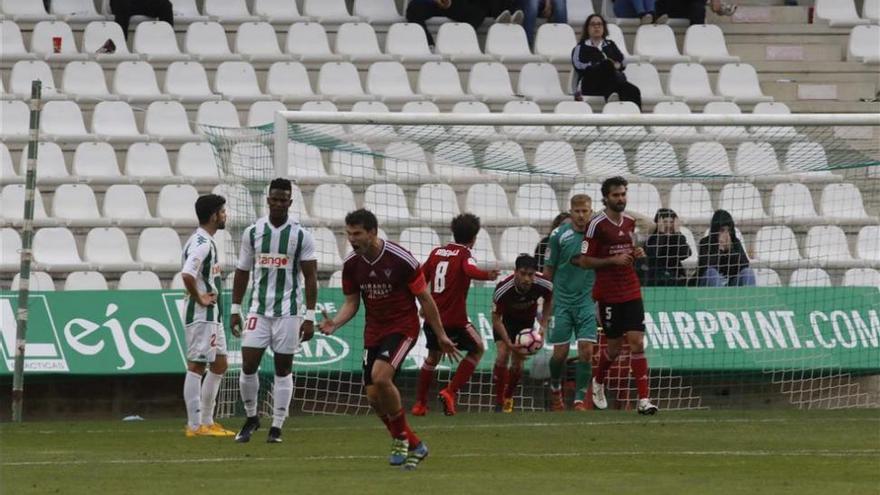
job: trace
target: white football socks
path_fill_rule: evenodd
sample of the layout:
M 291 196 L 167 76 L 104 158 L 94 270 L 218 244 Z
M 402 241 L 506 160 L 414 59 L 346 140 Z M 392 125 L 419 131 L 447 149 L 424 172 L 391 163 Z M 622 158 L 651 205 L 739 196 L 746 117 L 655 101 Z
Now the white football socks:
M 259 378 L 257 373 L 251 374 L 249 375 L 242 372 L 239 379 L 240 389 L 240 393 L 247 417 L 252 417 L 257 415 L 257 400 L 259 389 Z
M 282 377 L 276 375 L 274 378 L 274 386 L 273 393 L 274 397 L 273 410 L 273 417 L 272 426 L 278 428 L 282 427 L 287 416 L 293 392 L 293 382 L 292 373 Z
M 213 418 L 217 395 L 222 381 L 223 375 L 215 374 L 209 370 L 206 374 L 202 383 L 200 396 L 201 418 L 201 424 L 210 425 L 214 423 Z
M 193 430 L 197 429 L 200 424 L 200 389 L 202 377 L 198 372 L 187 371 L 185 378 L 183 390 L 183 395 L 187 412 L 187 420 L 189 428 Z

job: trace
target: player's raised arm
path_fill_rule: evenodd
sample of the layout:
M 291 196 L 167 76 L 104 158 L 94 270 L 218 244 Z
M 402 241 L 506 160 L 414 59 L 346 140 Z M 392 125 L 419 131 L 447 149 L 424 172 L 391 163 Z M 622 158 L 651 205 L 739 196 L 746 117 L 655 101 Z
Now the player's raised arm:
M 496 269 L 487 270 L 483 270 L 478 267 L 474 258 L 470 257 L 462 265 L 464 272 L 469 278 L 476 280 L 483 280 L 488 281 L 495 280 L 498 276 L 500 272 Z
M 460 359 L 461 355 L 453 343 L 446 334 L 435 302 L 431 296 L 428 288 L 425 285 L 422 290 L 415 294 L 420 304 L 426 320 L 437 337 L 440 346 L 443 353 L 448 355 L 456 361 Z

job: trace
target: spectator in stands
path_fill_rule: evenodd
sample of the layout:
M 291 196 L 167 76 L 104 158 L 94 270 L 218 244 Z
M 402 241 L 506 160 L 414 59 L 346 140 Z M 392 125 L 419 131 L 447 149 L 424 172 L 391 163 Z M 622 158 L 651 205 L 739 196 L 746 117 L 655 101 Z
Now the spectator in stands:
M 168 0 L 110 0 L 110 9 L 114 16 L 115 20 L 120 26 L 126 39 L 128 38 L 128 30 L 130 18 L 135 15 L 139 15 L 156 18 L 173 25 L 173 11 L 171 2 Z
M 623 54 L 613 41 L 607 38 L 608 31 L 605 19 L 600 14 L 592 14 L 587 18 L 579 41 L 572 51 L 572 64 L 577 75 L 574 90 L 576 100 L 581 100 L 582 95 L 602 96 L 608 101 L 631 101 L 641 108 L 641 91 L 634 85 L 628 82 L 624 73 Z
M 555 217 L 551 226 L 550 232 L 540 240 L 535 249 L 535 255 L 538 265 L 538 271 L 543 273 L 543 269 L 545 260 L 545 253 L 549 242 L 550 234 L 561 225 L 566 223 L 570 223 L 571 214 L 568 212 L 562 212 Z
M 641 24 L 650 24 L 654 22 L 655 4 L 655 0 L 614 0 L 613 5 L 614 15 L 619 18 L 639 18 Z
M 756 277 L 754 272 L 749 266 L 749 260 L 741 242 L 737 236 L 734 221 L 730 213 L 725 210 L 717 210 L 712 217 L 709 234 L 699 241 L 698 285 L 711 287 L 734 286 L 756 286 Z
M 692 253 L 685 237 L 679 230 L 678 217 L 674 210 L 666 208 L 659 208 L 654 217 L 655 230 L 648 238 L 645 245 L 646 258 L 646 265 L 642 273 L 644 286 L 684 286 L 687 282 L 687 275 L 682 265 L 682 261 L 690 257 Z
M 537 17 L 542 17 L 553 23 L 560 23 L 564 24 L 568 22 L 567 15 L 567 5 L 566 0 L 520 0 L 520 7 L 524 14 L 523 26 L 526 32 L 529 44 L 533 47 L 536 31 Z
M 467 23 L 477 29 L 486 17 L 496 17 L 496 22 L 512 22 L 522 24 L 524 16 L 522 11 L 517 10 L 512 14 L 516 4 L 515 0 L 411 0 L 407 6 L 405 14 L 407 21 L 421 25 L 425 32 L 429 46 L 434 47 L 434 40 L 426 25 L 426 21 L 433 17 L 446 17 L 455 21 Z
M 685 18 L 689 19 L 691 25 L 700 24 L 705 24 L 706 7 L 708 6 L 716 15 L 723 16 L 732 16 L 737 9 L 737 5 L 726 3 L 721 0 L 656 0 L 655 13 L 657 23 L 665 23 L 669 17 L 678 18 Z

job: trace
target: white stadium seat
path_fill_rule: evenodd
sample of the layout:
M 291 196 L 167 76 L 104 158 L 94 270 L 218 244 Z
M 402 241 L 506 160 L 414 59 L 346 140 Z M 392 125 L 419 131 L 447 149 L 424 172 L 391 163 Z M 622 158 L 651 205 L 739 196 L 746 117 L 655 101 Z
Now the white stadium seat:
M 610 141 L 596 141 L 587 146 L 584 155 L 584 174 L 591 177 L 602 178 L 621 174 L 625 175 L 629 173 L 629 169 L 624 151 L 619 143 Z
M 62 92 L 79 101 L 99 101 L 116 99 L 117 97 L 110 94 L 105 81 L 103 68 L 96 62 L 92 61 L 73 61 L 66 64 L 61 79 Z
M 736 103 L 749 104 L 768 101 L 772 101 L 774 97 L 763 94 L 755 68 L 751 65 L 742 63 L 729 63 L 721 67 L 717 79 L 716 91 L 718 95 L 731 99 Z
M 522 227 L 511 227 L 504 230 L 501 235 L 499 244 L 500 250 L 500 260 L 510 263 L 513 263 L 519 255 L 523 253 L 532 254 L 541 237 L 539 233 L 532 227 L 524 226 Z
M 95 59 L 99 61 L 114 61 L 137 60 L 139 57 L 129 51 L 128 46 L 119 24 L 107 21 L 97 21 L 87 24 L 83 33 L 83 53 L 94 54 Z M 95 53 L 105 44 L 108 39 L 113 41 L 116 48 L 114 53 Z
M 209 20 L 209 17 L 201 14 L 196 3 L 196 0 L 171 0 L 173 11 L 173 16 L 176 22 L 187 24 L 192 22 Z
M 791 229 L 786 226 L 771 226 L 769 227 L 762 227 L 757 233 L 755 239 L 753 252 L 756 260 L 766 262 L 788 262 L 797 261 L 801 259 L 795 236 Z M 733 214 L 735 219 L 737 214 Z
M 366 80 L 366 91 L 386 102 L 404 102 L 418 100 L 425 97 L 413 93 L 406 70 L 406 69 L 401 63 L 393 61 L 385 61 L 371 64 L 368 70 Z
M 862 18 L 867 19 L 871 21 L 875 24 L 880 23 L 880 0 L 864 0 L 862 8 Z
M 505 64 L 526 63 L 539 61 L 544 58 L 539 55 L 535 55 L 531 53 L 525 31 L 521 25 L 512 23 L 494 23 L 489 28 L 485 41 L 486 53 L 493 56 Z
M 0 20 L 0 43 L 2 43 L 4 59 L 12 61 L 37 58 L 37 55 L 28 51 L 25 47 L 21 31 L 19 25 L 12 20 Z
M 79 52 L 77 47 L 76 40 L 70 27 L 66 22 L 58 21 L 41 21 L 34 25 L 31 35 L 30 51 L 52 61 L 60 61 L 83 60 L 88 58 L 87 54 Z M 54 53 L 54 43 L 53 39 L 60 36 L 62 43 L 60 53 Z
M 798 268 L 792 272 L 789 282 L 789 287 L 830 287 L 832 284 L 829 276 L 827 272 L 820 268 Z
M 509 125 L 502 127 L 502 131 L 511 138 L 516 141 L 529 140 L 542 141 L 550 137 L 544 126 L 533 126 Z M 522 100 L 512 100 L 503 105 L 502 113 L 513 114 L 540 114 L 541 110 L 538 104 L 534 101 Z
M 134 262 L 132 258 L 128 240 L 124 232 L 117 227 L 109 228 L 94 228 L 89 231 L 86 237 L 83 253 L 85 260 L 103 271 L 114 271 L 135 270 L 140 268 L 140 264 Z
M 731 183 L 724 186 L 720 194 L 719 207 L 729 212 L 737 222 L 754 220 L 758 221 L 766 219 L 766 215 L 763 207 L 762 196 L 755 186 L 749 183 Z
M 364 93 L 356 67 L 351 62 L 329 62 L 322 65 L 318 74 L 317 85 L 318 92 L 334 102 L 350 102 L 373 99 L 373 97 Z
M 636 149 L 633 173 L 648 177 L 678 177 L 682 174 L 679 168 L 678 159 L 672 144 L 660 141 L 658 142 L 648 142 L 640 143 Z
M 804 184 L 798 183 L 777 183 L 772 190 L 769 208 L 769 212 L 771 216 L 791 220 L 796 219 L 800 222 L 808 221 L 814 219 L 817 215 L 813 202 L 812 195 L 809 190 Z
M 405 63 L 421 63 L 442 60 L 442 56 L 433 53 L 428 45 L 423 29 L 418 24 L 402 22 L 398 22 L 390 25 L 385 38 L 385 53 L 393 56 Z M 370 4 L 373 2 L 358 2 L 359 4 L 364 3 Z
M 441 242 L 437 233 L 434 229 L 427 227 L 417 227 L 413 228 L 406 228 L 401 231 L 399 239 L 400 244 L 414 255 L 418 261 L 424 262 L 434 248 L 440 246 Z
M 32 81 L 37 80 L 41 80 L 41 95 L 43 99 L 49 100 L 61 97 L 60 87 L 56 86 L 53 74 L 49 65 L 45 61 L 21 60 L 13 65 L 9 78 L 10 92 L 24 99 L 29 99 L 32 91 Z
M 227 223 L 232 224 L 235 222 L 245 222 L 244 225 L 256 218 L 257 214 L 249 191 L 243 184 L 225 184 L 221 183 L 214 187 L 211 192 L 217 195 L 223 196 L 228 201 L 225 206 L 228 218 Z
M 367 187 L 364 194 L 364 207 L 374 213 L 382 225 L 406 223 L 410 221 L 411 217 L 407 204 L 406 193 L 396 184 L 374 184 Z
M 491 266 L 497 263 L 498 257 L 497 259 L 491 238 L 485 229 L 481 228 L 478 232 L 473 248 L 471 250 L 474 257 L 478 262 L 486 265 L 483 266 Z
M 261 91 L 254 68 L 249 62 L 230 61 L 221 63 L 215 72 L 214 87 L 215 92 L 222 95 L 224 99 L 237 103 L 268 99 L 270 97 Z
M 423 149 L 419 144 L 412 142 L 395 142 L 388 145 L 384 152 L 383 169 L 384 173 L 389 179 L 399 183 L 423 183 L 429 181 L 432 174 L 428 166 L 427 158 Z
M 355 22 L 361 19 L 356 16 L 352 16 L 349 12 L 345 0 L 304 0 L 303 11 L 304 15 L 318 19 L 323 23 L 335 24 L 339 24 L 347 22 Z
M 356 63 L 392 60 L 392 56 L 385 54 L 381 52 L 375 31 L 369 23 L 355 22 L 342 24 L 338 29 L 335 41 L 335 53 L 345 56 L 349 60 Z
M 857 250 L 859 259 L 876 261 L 880 261 L 880 226 L 873 225 L 863 227 L 859 232 L 857 240 Z
M 105 17 L 97 12 L 93 0 L 53 0 L 50 4 L 50 13 L 63 18 L 69 22 L 88 22 L 98 20 L 103 20 Z
M 705 185 L 701 183 L 676 183 L 670 191 L 669 200 L 669 207 L 674 210 L 683 222 L 698 222 L 703 223 L 708 221 L 711 217 L 714 210 L 712 204 L 709 192 Z
M 314 22 L 298 22 L 291 25 L 287 32 L 286 52 L 303 62 L 323 62 L 338 61 L 343 60 L 341 56 L 336 54 L 331 51 L 327 34 L 322 24 Z
M 20 257 L 22 245 L 22 241 L 18 230 L 11 228 L 5 227 L 0 229 L 0 244 L 3 248 L 0 252 L 0 270 L 7 271 L 18 269 L 21 260 Z
M 638 126 L 606 126 L 600 128 L 603 138 L 610 139 L 630 140 L 646 137 L 647 131 L 644 127 Z M 628 101 L 613 101 L 604 104 L 602 110 L 602 114 L 632 115 L 642 114 L 639 108 L 635 103 Z
M 290 174 L 294 177 L 302 179 L 322 179 L 328 176 L 323 161 L 320 149 L 313 145 L 297 142 L 288 142 L 288 169 Z
M 203 4 L 204 14 L 217 19 L 221 22 L 226 23 L 233 23 L 237 24 L 247 22 L 251 22 L 260 19 L 260 17 L 252 15 L 248 10 L 245 0 L 203 0 Z
M 171 25 L 162 21 L 147 21 L 137 24 L 132 45 L 133 52 L 145 56 L 147 61 L 154 62 L 163 62 L 185 60 L 189 59 L 189 55 L 182 54 L 177 43 L 177 38 Z
M 317 98 L 312 88 L 307 71 L 304 65 L 298 62 L 276 62 L 270 66 L 267 77 L 266 84 L 266 93 L 275 96 L 279 97 L 286 103 L 292 102 L 297 103 L 313 100 Z
M 848 261 L 852 260 L 847 241 L 846 235 L 840 227 L 831 225 L 833 226 L 815 226 L 810 228 L 807 234 L 804 244 L 805 257 L 822 262 L 833 262 Z
M 562 141 L 544 141 L 539 143 L 536 149 L 533 164 L 535 171 L 540 172 L 546 172 L 552 174 L 563 174 L 578 175 L 580 172 L 575 151 L 569 143 Z
M 689 56 L 696 62 L 703 64 L 731 63 L 740 61 L 740 57 L 730 55 L 725 40 L 723 32 L 719 26 L 712 24 L 689 25 L 684 38 L 683 47 L 684 55 Z
M 776 271 L 770 268 L 757 268 L 754 269 L 756 280 L 756 285 L 760 287 L 781 287 L 782 285 L 781 279 Z
M 79 144 L 73 155 L 73 175 L 87 179 L 91 182 L 121 182 L 123 178 L 119 171 L 119 164 L 116 160 L 116 152 L 111 145 L 105 142 L 90 142 Z
M 465 209 L 481 218 L 484 222 L 488 223 L 509 222 L 513 217 L 506 193 L 500 185 L 493 183 L 485 183 L 471 185 L 466 194 L 466 204 Z
M 535 53 L 548 59 L 552 62 L 569 62 L 572 48 L 577 44 L 577 40 L 574 29 L 568 24 L 552 23 L 547 22 L 539 27 L 536 34 L 534 44 L 534 49 Z
M 190 142 L 182 145 L 178 152 L 176 163 L 176 171 L 177 175 L 203 181 L 209 179 L 216 181 L 218 178 L 218 167 L 216 163 L 213 148 L 209 143 L 202 142 L 198 143 Z
M 25 196 L 25 186 L 22 184 L 10 184 L 3 187 L 0 191 L 0 215 L 7 220 L 19 221 L 23 219 Z M 48 219 L 40 191 L 37 188 L 34 192 L 34 218 L 37 223 Z
M 553 126 L 553 132 L 562 137 L 569 138 L 597 138 L 599 133 L 597 128 L 593 126 Z M 577 115 L 589 114 L 593 113 L 589 104 L 584 101 L 576 101 L 570 100 L 568 101 L 562 101 L 557 104 L 554 109 L 554 113 L 562 115 L 568 114 Z
M 67 274 L 63 288 L 64 291 L 95 290 L 105 291 L 109 289 L 105 278 L 100 272 L 94 271 L 77 271 Z
M 415 216 L 427 221 L 444 223 L 444 225 L 449 222 L 451 218 L 457 216 L 460 212 L 456 195 L 452 188 L 447 184 L 422 184 L 417 191 L 414 204 L 414 210 Z
M 98 210 L 97 202 L 94 192 L 91 187 L 85 184 L 62 184 L 56 188 L 53 200 L 53 217 L 59 219 L 69 226 L 109 225 L 109 219 L 102 218 Z
M 437 145 L 434 150 L 434 155 L 433 168 L 435 173 L 441 177 L 454 181 L 459 180 L 482 180 L 483 175 L 480 170 L 471 165 L 474 163 L 474 155 L 469 145 L 465 142 L 461 141 L 455 142 L 442 142 Z
M 753 126 L 750 130 L 755 137 L 763 140 L 774 141 L 784 141 L 796 138 L 798 134 L 794 127 L 786 126 Z M 779 102 L 759 102 L 753 107 L 752 114 L 787 115 L 791 113 L 790 109 L 785 103 Z
M 282 52 L 276 35 L 275 28 L 268 22 L 244 22 L 239 25 L 235 35 L 234 48 L 235 52 L 243 56 L 252 62 L 270 62 L 291 60 L 292 56 Z
M 345 138 L 347 133 L 341 124 L 308 124 L 303 127 L 319 135 L 323 134 L 341 139 Z M 300 110 L 305 111 L 337 112 L 338 108 L 333 102 L 324 100 L 322 101 L 307 101 L 301 105 Z
M 172 63 L 167 67 L 164 85 L 164 92 L 185 103 L 192 102 L 199 102 L 219 99 L 218 95 L 214 94 L 209 87 L 207 74 L 202 64 L 198 62 L 181 61 Z
M 465 63 L 486 61 L 494 59 L 489 55 L 484 54 L 480 49 L 476 33 L 471 25 L 465 23 L 451 22 L 446 22 L 440 26 L 436 38 L 436 53 L 440 54 L 454 63 Z
M 568 197 L 568 201 L 574 196 L 578 194 L 587 194 L 593 201 L 594 206 L 600 204 L 602 199 L 601 190 L 601 184 L 597 183 L 590 183 L 578 182 L 573 185 L 569 192 Z
M 467 90 L 469 94 L 477 96 L 489 103 L 503 103 L 515 98 L 507 68 L 504 64 L 496 62 L 478 62 L 472 66 L 468 77 Z
M 277 24 L 288 25 L 294 23 L 310 19 L 301 15 L 296 0 L 254 0 L 253 5 L 253 13 L 262 17 L 268 21 Z
M 138 239 L 135 258 L 139 262 L 143 262 L 149 270 L 166 272 L 176 271 L 180 270 L 182 247 L 180 238 L 175 230 L 167 227 L 151 227 L 142 230 Z
M 829 166 L 824 148 L 820 143 L 812 142 L 796 142 L 790 144 L 787 150 L 785 158 L 785 168 L 790 172 L 813 172 L 825 175 L 830 174 L 829 170 Z
M 749 175 L 762 176 L 782 173 L 774 148 L 770 143 L 762 142 L 745 142 L 738 145 L 735 157 L 735 170 L 741 175 Z
M 675 36 L 671 28 L 666 25 L 656 24 L 654 25 L 641 25 L 637 30 L 634 43 L 634 53 L 644 59 L 653 63 L 669 63 L 688 62 L 691 58 L 680 53 L 676 43 Z
M 827 184 L 823 189 L 820 202 L 820 207 L 822 215 L 828 218 L 835 219 L 867 219 L 868 216 L 864 208 L 864 204 L 860 191 L 854 184 L 848 183 Z
M 417 92 L 439 102 L 457 102 L 476 99 L 475 97 L 465 94 L 462 88 L 460 77 L 456 66 L 449 62 L 443 61 L 436 62 L 426 62 L 420 67 L 417 83 Z
M 566 94 L 561 87 L 560 82 L 559 75 L 554 65 L 549 63 L 527 63 L 521 68 L 517 84 L 517 94 L 524 96 L 535 102 L 543 104 L 555 104 L 565 101 L 570 101 L 572 97 Z
M 733 175 L 727 152 L 722 144 L 717 142 L 699 142 L 689 145 L 685 167 L 689 175 L 706 177 L 727 176 Z
M 676 99 L 675 97 L 666 95 L 663 90 L 659 75 L 654 65 L 649 63 L 633 63 L 627 65 L 624 72 L 628 81 L 638 87 L 641 93 L 642 102 L 648 104 L 652 104 L 665 101 L 672 101 Z
M 171 98 L 160 91 L 155 72 L 151 63 L 142 61 L 123 61 L 116 67 L 112 82 L 113 93 L 130 102 L 150 102 L 163 100 Z
M 726 142 L 738 142 L 751 139 L 746 128 L 742 126 L 704 126 L 700 129 L 704 134 L 719 141 Z M 740 115 L 742 112 L 740 108 L 736 103 L 727 101 L 713 101 L 706 103 L 703 109 L 703 113 L 709 115 Z
M 223 127 L 240 127 L 240 123 L 238 111 L 233 103 L 229 101 L 223 100 L 221 101 L 206 101 L 199 105 L 196 115 L 196 120 L 197 124 L 201 125 Z
M 354 3 L 353 14 L 364 19 L 369 22 L 373 23 L 394 25 L 394 23 L 405 22 L 405 18 L 398 12 L 395 0 L 356 0 Z
M 87 132 L 84 123 L 82 113 L 79 106 L 74 101 L 48 101 L 42 108 L 40 123 L 40 132 L 48 138 L 63 141 L 75 142 L 95 139 L 95 136 Z
M 124 272 L 120 277 L 117 287 L 118 290 L 158 290 L 162 289 L 162 285 L 158 275 L 150 271 L 135 271 Z
M 450 127 L 450 133 L 455 136 L 467 139 L 468 137 L 475 138 L 490 138 L 495 136 L 496 132 L 493 126 L 477 125 L 461 125 Z M 490 114 L 489 108 L 485 103 L 477 101 L 461 101 L 453 106 L 452 113 L 467 113 Z
M 815 17 L 820 20 L 827 22 L 831 27 L 850 27 L 863 24 L 869 24 L 871 21 L 867 19 L 863 19 L 859 17 L 853 0 L 816 0 L 815 5 Z
M 156 225 L 160 222 L 153 218 L 149 209 L 146 196 L 142 188 L 138 185 L 118 184 L 109 187 L 104 194 L 102 215 L 116 225 L 125 226 Z
M 239 59 L 240 57 L 231 53 L 224 28 L 217 22 L 200 21 L 191 23 L 188 27 L 184 39 L 184 51 L 193 57 L 203 62 L 216 62 Z
M 190 185 L 166 185 L 160 190 L 156 204 L 156 216 L 167 221 L 174 225 L 191 226 L 197 225 L 198 221 L 194 209 L 195 202 L 199 195 L 196 189 Z
M 0 178 L 1 176 L 5 182 L 14 182 L 18 179 L 17 175 L 18 175 L 14 168 L 11 154 L 6 144 L 0 142 Z
M 608 38 L 614 42 L 624 56 L 624 62 L 628 63 L 644 61 L 649 61 L 647 59 L 643 60 L 643 57 L 631 54 L 627 48 L 626 41 L 621 28 L 616 24 L 610 23 L 606 25 L 608 32 Z M 582 23 L 578 27 L 580 30 Z
M 483 152 L 480 166 L 490 172 L 494 169 L 504 171 L 518 171 L 521 173 L 527 173 L 531 171 L 523 150 L 521 146 L 515 142 L 511 141 L 497 141 L 489 144 Z
M 534 184 L 524 184 L 519 187 L 516 194 L 515 203 L 515 210 L 518 217 L 523 220 L 528 221 L 537 221 L 541 222 L 551 219 L 560 213 L 560 209 L 555 192 L 549 184 L 538 183 Z
M 149 181 L 158 182 L 171 179 L 173 176 L 167 152 L 164 146 L 158 143 L 134 143 L 128 149 L 123 167 L 124 175 L 128 177 L 135 178 L 140 181 Z
M 48 273 L 41 271 L 30 271 L 29 289 L 32 291 L 54 291 L 56 290 L 54 282 L 52 278 Z M 12 280 L 10 289 L 13 291 L 19 290 L 20 284 L 20 273 L 16 273 Z
M 880 271 L 870 268 L 852 268 L 845 272 L 842 286 L 872 287 L 876 288 L 880 287 Z
M 315 251 L 319 270 L 333 270 L 341 268 L 342 264 L 342 259 L 339 253 L 339 248 L 335 237 L 332 231 L 325 227 L 319 227 L 310 229 L 313 235 Z
M 129 103 L 122 101 L 103 101 L 95 105 L 92 114 L 92 129 L 97 138 L 103 140 L 111 142 L 128 143 L 147 140 L 148 136 L 141 134 L 137 126 L 134 113 Z
M 70 176 L 62 149 L 57 143 L 40 141 L 38 145 L 36 167 L 37 179 L 38 183 L 62 183 L 71 181 Z M 20 154 L 19 169 L 20 175 L 24 178 L 30 149 L 30 142 L 24 148 Z
M 334 221 L 339 222 L 347 213 L 356 209 L 354 196 L 350 188 L 344 184 L 321 184 L 314 191 L 312 199 L 311 213 L 313 217 L 327 221 Z
M 157 101 L 150 104 L 147 108 L 144 124 L 144 133 L 161 142 L 183 142 L 196 140 L 197 136 L 192 132 L 185 108 L 179 101 Z
M 876 64 L 880 63 L 880 26 L 873 25 L 871 26 L 855 26 L 850 33 L 847 49 L 847 59 L 853 61 L 858 61 L 864 63 Z
M 56 228 L 46 228 L 38 229 L 34 235 L 33 242 L 33 260 L 40 267 L 48 271 L 66 271 L 87 269 L 88 265 L 81 260 L 73 233 L 63 226 Z
M 595 13 L 594 9 L 593 2 L 580 0 L 565 0 L 566 4 L 566 10 L 569 22 L 577 26 L 578 29 L 581 28 L 586 18 Z
M 673 65 L 667 78 L 667 94 L 673 96 L 682 98 L 689 104 L 704 104 L 713 101 L 722 101 L 725 97 L 713 95 L 706 70 L 701 64 L 687 63 L 678 63 Z
M 627 209 L 648 218 L 653 218 L 657 210 L 662 207 L 660 196 L 658 190 L 653 184 L 647 183 L 630 183 L 627 190 Z
M 363 143 L 353 143 L 347 150 L 333 150 L 330 155 L 329 170 L 332 175 L 349 178 L 360 179 L 375 179 L 379 174 L 375 167 L 373 151 Z

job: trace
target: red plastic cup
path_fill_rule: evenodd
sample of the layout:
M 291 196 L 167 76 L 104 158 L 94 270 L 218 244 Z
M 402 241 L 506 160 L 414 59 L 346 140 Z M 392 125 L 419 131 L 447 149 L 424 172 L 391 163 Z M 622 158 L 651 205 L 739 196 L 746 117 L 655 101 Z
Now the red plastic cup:
M 58 36 L 52 38 L 53 48 L 54 53 L 58 54 L 61 53 L 62 49 L 62 38 Z

